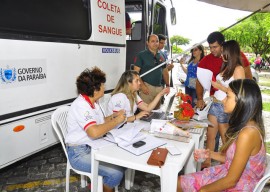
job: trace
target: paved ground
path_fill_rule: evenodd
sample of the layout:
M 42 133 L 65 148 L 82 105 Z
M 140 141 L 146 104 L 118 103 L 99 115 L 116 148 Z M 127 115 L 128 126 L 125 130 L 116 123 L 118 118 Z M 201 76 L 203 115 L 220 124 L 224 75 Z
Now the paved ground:
M 65 165 L 66 160 L 60 145 L 57 145 L 9 166 L 0 170 L 0 192 L 65 192 Z M 159 177 L 141 172 L 136 171 L 134 185 L 130 191 L 133 192 L 156 192 L 160 191 Z M 72 173 L 70 181 L 70 192 L 82 192 L 91 191 L 87 188 L 82 189 L 80 186 L 80 177 L 76 174 Z M 267 136 L 267 140 L 270 140 L 270 112 L 263 112 L 264 120 Z M 124 183 L 120 184 L 119 191 L 122 192 L 126 191 L 124 188 Z M 269 191 L 270 187 L 265 187 L 264 192 Z M 264 97 L 264 101 L 268 99 L 267 97 Z M 263 73 L 259 74 L 263 76 Z

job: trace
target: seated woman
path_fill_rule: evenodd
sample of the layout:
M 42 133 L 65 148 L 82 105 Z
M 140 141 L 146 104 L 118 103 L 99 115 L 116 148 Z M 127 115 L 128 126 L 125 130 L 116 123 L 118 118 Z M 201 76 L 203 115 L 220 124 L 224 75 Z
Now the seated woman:
M 67 134 L 65 140 L 67 147 L 67 151 L 70 163 L 72 167 L 78 170 L 86 172 L 91 172 L 91 147 L 86 143 L 91 143 L 94 139 L 102 137 L 105 134 L 119 124 L 125 121 L 126 117 L 123 110 L 108 117 L 104 117 L 100 108 L 96 101 L 104 95 L 105 83 L 106 80 L 105 73 L 95 66 L 92 70 L 87 69 L 81 73 L 76 82 L 77 88 L 79 95 L 71 105 L 67 118 Z M 120 167 L 105 163 L 99 165 L 99 175 L 103 176 L 104 185 L 103 188 L 104 192 L 112 191 L 115 186 L 119 185 L 123 177 L 124 169 Z
M 109 113 L 112 113 L 117 112 L 124 109 L 126 112 L 127 118 L 127 122 L 131 122 L 144 116 L 147 116 L 151 110 L 153 110 L 160 100 L 162 96 L 169 93 L 169 88 L 164 89 L 156 96 L 152 102 L 148 104 L 144 103 L 137 93 L 139 91 L 140 85 L 140 80 L 139 73 L 136 71 L 130 70 L 123 73 L 116 87 L 112 93 L 112 96 L 110 100 L 108 105 L 108 109 Z M 138 107 L 141 111 L 136 115 L 134 115 Z
M 254 80 L 246 79 L 239 79 L 231 82 L 227 91 L 227 96 L 223 101 L 224 107 L 224 111 L 231 114 L 229 122 L 229 127 L 225 135 L 226 137 L 226 142 L 221 149 L 221 153 L 210 152 L 209 154 L 211 158 L 224 162 L 224 164 L 206 168 L 202 171 L 186 175 L 180 176 L 179 179 L 177 191 L 193 192 L 198 191 L 202 192 L 213 191 L 253 191 L 257 183 L 263 176 L 266 166 L 266 154 L 264 142 L 265 131 L 262 116 L 262 99 L 260 89 Z

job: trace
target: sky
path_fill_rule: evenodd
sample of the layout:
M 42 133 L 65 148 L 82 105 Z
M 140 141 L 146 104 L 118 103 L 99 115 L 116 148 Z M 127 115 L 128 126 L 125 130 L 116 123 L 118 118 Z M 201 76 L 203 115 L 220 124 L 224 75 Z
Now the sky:
M 176 10 L 177 18 L 177 24 L 170 27 L 170 38 L 174 35 L 179 35 L 183 37 L 191 39 L 190 45 L 180 47 L 184 50 L 188 48 L 192 45 L 204 41 L 211 32 L 219 30 L 219 27 L 223 27 L 225 28 L 237 22 L 237 19 L 242 18 L 252 13 L 249 12 L 230 9 L 221 7 L 201 2 L 194 0 L 173 0 L 173 4 Z M 204 45 L 208 45 L 205 42 Z

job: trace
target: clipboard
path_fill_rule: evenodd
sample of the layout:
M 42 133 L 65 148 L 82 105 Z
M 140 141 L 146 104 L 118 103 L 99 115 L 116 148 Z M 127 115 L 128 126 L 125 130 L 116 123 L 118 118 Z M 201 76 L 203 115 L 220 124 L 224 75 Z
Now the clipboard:
M 146 136 L 146 138 L 142 141 L 146 142 L 146 144 L 138 148 L 133 147 L 133 145 L 125 146 L 121 146 L 117 145 L 121 148 L 137 156 L 141 155 L 150 151 L 151 151 L 156 148 L 164 145 L 167 144 L 166 141 L 163 140 L 150 135 L 145 134 Z

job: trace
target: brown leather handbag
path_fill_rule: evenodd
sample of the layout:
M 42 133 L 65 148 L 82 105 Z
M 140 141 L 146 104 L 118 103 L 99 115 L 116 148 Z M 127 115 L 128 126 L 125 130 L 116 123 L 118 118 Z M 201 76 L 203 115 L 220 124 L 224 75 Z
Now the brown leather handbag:
M 168 152 L 169 151 L 165 148 L 158 148 L 154 150 L 153 150 L 147 162 L 147 164 L 161 167 L 162 166 L 164 165 Z

